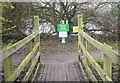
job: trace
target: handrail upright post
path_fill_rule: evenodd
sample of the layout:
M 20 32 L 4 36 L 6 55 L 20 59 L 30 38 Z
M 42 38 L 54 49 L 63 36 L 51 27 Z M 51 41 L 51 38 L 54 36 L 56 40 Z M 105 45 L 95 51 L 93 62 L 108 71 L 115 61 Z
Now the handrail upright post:
M 83 28 L 83 16 L 82 15 L 78 15 L 78 29 L 79 27 L 78 36 L 78 53 L 80 53 L 79 56 L 79 61 L 81 59 L 83 52 L 82 54 L 82 49 L 80 47 L 80 41 L 82 41 L 82 37 L 80 33 L 80 30 L 84 29 Z
M 39 27 L 39 16 L 34 16 L 34 29 L 35 31 L 39 31 L 40 30 Z M 39 33 L 37 37 L 36 36 L 34 40 L 35 42 L 36 45 L 38 41 L 39 43 L 38 51 L 36 52 L 40 52 L 40 32 L 37 33 Z M 40 61 L 40 56 L 39 58 L 39 63 Z
M 38 16 L 34 16 L 34 31 L 38 31 L 39 29 L 39 17 Z M 34 40 L 35 45 L 36 45 L 38 41 L 38 37 L 35 37 Z
M 103 63 L 103 68 L 106 74 L 111 78 L 112 78 L 112 64 L 111 60 L 107 55 L 103 54 L 103 59 L 104 65 Z
M 110 58 L 106 55 L 103 53 L 103 60 L 104 64 L 103 62 L 103 68 L 106 74 L 111 78 L 112 78 L 112 62 Z M 106 44 L 103 45 L 107 46 L 112 49 L 112 47 Z
M 12 56 L 8 56 L 7 58 L 3 60 L 3 66 L 4 76 L 4 80 L 5 80 L 12 74 L 13 70 L 12 60 Z
M 34 27 L 32 28 L 34 28 L 34 32 L 38 31 L 38 34 L 39 32 L 39 16 L 34 16 L 34 25 L 33 23 Z M 34 39 L 34 45 L 36 45 L 39 41 L 39 45 L 35 54 L 35 55 L 39 54 L 37 53 L 40 52 L 40 35 L 39 33 Z M 34 70 L 29 79 L 32 81 L 32 79 L 33 81 L 35 77 L 33 76 L 37 76 L 35 74 L 36 71 Z M 38 61 L 35 67 L 35 69 L 38 68 L 37 67 L 40 62 L 40 54 L 38 60 Z M 31 40 L 31 42 L 32 42 L 32 41 Z M 34 74 L 33 75 L 33 73 L 34 73 Z

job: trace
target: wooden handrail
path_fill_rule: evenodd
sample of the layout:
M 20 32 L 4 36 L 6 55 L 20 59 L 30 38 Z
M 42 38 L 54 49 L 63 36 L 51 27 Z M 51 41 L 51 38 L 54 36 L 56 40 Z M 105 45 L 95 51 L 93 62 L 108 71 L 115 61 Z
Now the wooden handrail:
M 33 71 L 35 66 L 38 61 L 40 53 L 39 51 L 36 57 L 35 57 L 33 61 L 31 66 L 28 71 L 24 77 L 22 81 L 28 81 L 31 74 L 32 74 L 32 70 Z
M 4 49 L 3 47 L 3 50 L 0 51 L 1 56 L 0 54 L 1 57 L 2 55 L 2 60 L 3 60 L 15 52 L 26 44 L 30 41 L 35 37 L 38 35 L 38 31 L 35 32 L 27 37 L 16 43 L 11 46 Z
M 32 75 L 34 76 L 36 75 L 38 69 L 40 65 L 40 35 L 38 29 L 39 31 L 38 27 L 39 29 L 38 25 L 39 27 L 39 18 L 38 16 L 34 16 L 34 31 L 36 31 L 32 34 L 28 36 L 16 43 L 11 46 L 1 50 L 0 53 L 0 57 L 2 56 L 3 65 L 4 73 L 4 81 L 15 81 L 16 79 L 24 69 L 27 65 L 28 64 L 29 64 L 29 68 L 30 67 L 28 71 L 23 80 L 23 81 L 26 80 L 26 81 L 29 80 Z M 29 53 L 27 56 L 14 71 L 13 71 L 11 54 L 12 54 L 25 45 L 27 45 L 27 49 Z M 37 70 L 36 70 L 34 75 L 33 74 L 33 68 L 36 67 L 37 67 Z M 32 41 L 34 38 L 34 46 L 32 49 Z M 34 55 L 35 57 L 32 63 L 32 58 Z M 32 78 L 31 79 L 32 81 Z
M 111 59 L 113 63 L 117 64 L 120 64 L 120 63 L 118 63 L 118 57 L 120 56 L 117 51 L 114 50 L 104 44 L 101 43 L 91 37 L 84 32 L 85 31 L 80 30 L 80 33 L 82 36 L 83 37 L 90 43 L 96 47 L 96 48 L 100 50 L 109 57 L 111 58 L 109 59 Z
M 97 72 L 100 76 L 103 81 L 112 81 L 112 63 L 116 64 L 120 64 L 118 61 L 119 61 L 120 57 L 120 56 L 117 51 L 116 51 L 111 48 L 112 47 L 106 44 L 103 44 L 94 39 L 83 31 L 83 17 L 84 16 L 80 15 L 78 17 L 78 25 L 79 29 L 78 36 L 78 51 L 80 59 L 80 60 L 85 68 L 85 70 L 87 73 L 87 74 L 90 78 L 90 79 L 94 81 L 95 80 L 97 79 L 93 76 L 93 75 L 92 71 L 91 71 L 87 62 L 89 62 L 92 66 Z M 104 59 L 103 70 L 98 64 L 93 58 L 87 50 L 86 47 L 87 49 L 87 45 L 88 43 L 92 44 L 94 46 L 98 49 L 103 53 L 103 61 Z M 87 42 L 85 46 L 82 44 L 82 42 Z M 83 40 L 84 37 L 84 41 Z M 84 58 L 85 57 L 87 58 Z
M 32 57 L 36 52 L 38 48 L 39 44 L 38 42 L 36 45 L 32 50 L 27 56 L 21 63 L 15 70 L 12 74 L 13 75 L 11 75 L 4 81 L 14 81 L 24 68 L 28 63 Z
M 96 70 L 103 80 L 104 81 L 112 81 L 112 80 L 104 71 L 93 58 L 90 54 L 85 48 L 83 44 L 80 42 L 80 45 L 83 51 L 83 52 L 86 56 L 86 57 L 92 65 Z

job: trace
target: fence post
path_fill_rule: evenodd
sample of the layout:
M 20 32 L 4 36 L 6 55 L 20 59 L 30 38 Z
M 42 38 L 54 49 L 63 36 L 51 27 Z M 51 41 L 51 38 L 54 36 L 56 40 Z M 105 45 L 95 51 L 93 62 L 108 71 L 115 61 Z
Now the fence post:
M 104 62 L 103 68 L 107 75 L 111 78 L 112 76 L 112 63 L 110 59 L 107 55 L 103 54 L 103 58 Z
M 34 16 L 34 27 L 35 31 L 39 31 L 40 30 L 39 27 L 39 16 Z M 35 45 L 36 45 L 38 41 L 39 43 L 38 51 L 36 52 L 40 52 L 40 32 L 37 33 L 39 33 L 38 36 L 36 36 L 34 40 L 35 41 Z M 40 61 L 40 56 L 39 58 L 39 63 Z
M 12 58 L 13 57 L 9 56 L 7 58 L 3 60 L 3 64 L 4 76 L 4 80 L 5 80 L 11 75 L 13 71 Z
M 34 16 L 34 31 L 38 31 L 39 29 L 39 17 L 38 16 Z M 38 37 L 36 36 L 34 39 L 35 45 L 36 45 L 38 41 Z
M 103 68 L 106 74 L 111 78 L 112 76 L 112 61 L 111 60 L 107 55 L 103 54 L 103 60 L 104 64 L 103 62 Z M 112 47 L 106 44 L 103 45 L 107 46 L 112 49 Z
M 82 15 L 78 15 L 78 29 L 79 27 L 78 36 L 78 52 L 80 53 L 79 58 L 80 59 L 81 59 L 82 53 L 82 49 L 80 47 L 80 41 L 82 41 L 82 38 L 80 34 L 80 30 L 84 29 L 83 28 L 83 16 Z

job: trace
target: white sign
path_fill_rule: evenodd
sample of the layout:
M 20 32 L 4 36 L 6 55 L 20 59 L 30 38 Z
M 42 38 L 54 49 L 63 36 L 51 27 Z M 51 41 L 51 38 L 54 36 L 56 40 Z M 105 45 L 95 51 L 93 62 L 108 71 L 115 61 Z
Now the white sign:
M 59 32 L 59 37 L 67 37 L 67 32 Z

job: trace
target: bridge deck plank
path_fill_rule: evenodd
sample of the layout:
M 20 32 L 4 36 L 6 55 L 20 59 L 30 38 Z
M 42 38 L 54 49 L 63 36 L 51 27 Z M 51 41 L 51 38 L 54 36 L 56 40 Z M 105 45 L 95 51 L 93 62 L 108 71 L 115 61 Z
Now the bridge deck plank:
M 84 75 L 80 72 L 79 71 L 81 70 L 78 63 L 76 62 L 72 63 L 52 63 L 42 64 L 45 66 L 41 66 L 44 68 L 39 67 L 42 69 L 39 69 L 39 72 L 37 76 L 38 77 L 37 81 L 83 81 L 84 79 L 82 75 Z
M 74 64 L 75 63 L 72 63 L 68 65 L 69 69 L 71 73 L 71 77 L 73 81 L 79 81 L 80 80 L 76 70 L 76 68 Z
M 49 81 L 54 81 L 55 77 L 55 73 L 54 75 L 55 69 L 55 64 L 54 66 L 52 62 L 50 70 L 51 73 L 50 76 Z

